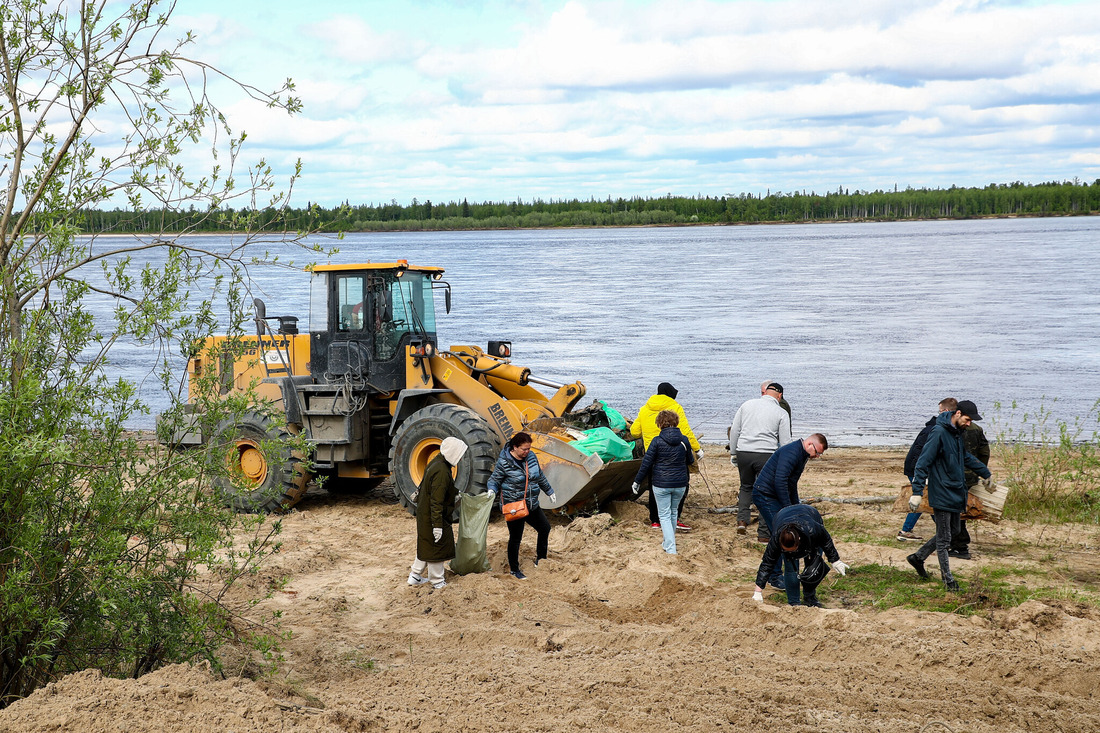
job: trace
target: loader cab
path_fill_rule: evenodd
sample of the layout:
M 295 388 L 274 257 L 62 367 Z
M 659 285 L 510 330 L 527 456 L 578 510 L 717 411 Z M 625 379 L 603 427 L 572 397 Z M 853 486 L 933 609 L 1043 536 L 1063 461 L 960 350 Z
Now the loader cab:
M 311 376 L 318 382 L 368 382 L 373 390 L 385 392 L 404 388 L 407 345 L 437 345 L 433 284 L 437 284 L 443 273 L 441 268 L 410 267 L 405 261 L 395 263 L 358 265 L 320 265 L 313 268 L 310 301 Z

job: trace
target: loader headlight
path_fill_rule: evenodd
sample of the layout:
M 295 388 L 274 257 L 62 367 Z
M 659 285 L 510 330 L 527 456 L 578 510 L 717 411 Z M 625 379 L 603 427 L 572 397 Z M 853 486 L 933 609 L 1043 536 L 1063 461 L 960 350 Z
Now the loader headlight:
M 487 353 L 492 356 L 499 358 L 510 358 L 511 354 L 511 341 L 489 341 L 488 344 Z

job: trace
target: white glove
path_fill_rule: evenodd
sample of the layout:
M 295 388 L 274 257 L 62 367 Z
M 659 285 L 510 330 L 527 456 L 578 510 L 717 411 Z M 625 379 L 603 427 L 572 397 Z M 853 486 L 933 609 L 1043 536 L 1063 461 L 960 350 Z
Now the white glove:
M 921 502 L 922 496 L 918 494 L 915 494 L 909 497 L 908 505 L 911 512 L 916 512 L 919 507 Z
M 443 532 L 442 528 L 434 528 L 433 533 L 434 541 L 438 542 L 442 539 Z
M 982 488 L 992 493 L 995 489 L 995 485 L 991 474 L 991 476 L 987 478 L 981 478 L 979 482 Z
M 641 486 L 636 481 L 631 487 L 633 495 L 636 497 L 640 494 L 641 490 Z
M 704 458 L 704 451 L 701 447 L 695 454 L 697 459 L 699 460 L 703 460 Z
M 552 492 L 547 494 L 548 498 L 549 501 L 551 505 L 555 504 L 557 500 L 556 498 L 556 494 Z
M 751 600 L 758 602 L 762 602 L 763 598 L 762 589 L 758 587 L 756 587 L 753 595 Z
M 487 493 L 491 502 L 494 498 L 495 499 L 496 494 L 493 490 L 488 490 Z
M 833 563 L 832 567 L 838 574 L 842 576 L 846 575 L 846 573 L 849 567 L 847 564 L 841 561 L 836 561 L 838 562 Z

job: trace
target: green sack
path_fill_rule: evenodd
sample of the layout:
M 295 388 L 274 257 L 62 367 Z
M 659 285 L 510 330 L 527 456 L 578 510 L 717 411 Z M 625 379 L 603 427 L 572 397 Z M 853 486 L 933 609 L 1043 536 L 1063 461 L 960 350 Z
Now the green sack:
M 487 556 L 487 527 L 495 499 L 488 491 L 478 494 L 462 493 L 459 508 L 459 516 L 458 531 L 455 548 L 456 556 L 451 560 L 450 567 L 453 572 L 460 575 L 490 571 L 490 566 Z
M 599 400 L 608 419 L 610 428 L 617 433 L 623 432 L 626 428 L 627 424 L 625 418 L 615 408 L 610 408 L 605 401 Z
M 597 454 L 605 462 L 628 460 L 633 457 L 633 444 L 625 442 L 614 433 L 610 428 L 601 427 L 584 431 L 584 437 L 569 443 L 575 448 L 587 455 Z

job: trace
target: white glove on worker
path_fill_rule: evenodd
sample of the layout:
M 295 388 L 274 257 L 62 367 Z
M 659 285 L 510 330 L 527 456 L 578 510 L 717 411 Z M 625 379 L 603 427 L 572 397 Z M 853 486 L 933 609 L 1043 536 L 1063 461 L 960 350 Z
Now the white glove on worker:
M 918 494 L 914 494 L 909 497 L 908 504 L 910 512 L 916 512 L 919 507 L 921 502 L 922 496 Z
M 641 492 L 641 485 L 636 482 L 631 485 L 632 492 L 635 498 L 639 496 Z
M 487 493 L 491 501 L 495 500 L 496 492 L 489 490 L 485 493 Z
M 753 601 L 759 602 L 763 602 L 763 592 L 761 588 L 757 586 L 754 591 L 752 598 Z
M 547 495 L 550 504 L 553 505 L 555 504 L 557 500 L 556 497 L 556 493 L 550 491 Z
M 704 451 L 701 447 L 695 454 L 698 461 L 699 460 L 703 460 L 704 458 Z
M 433 533 L 434 541 L 438 542 L 442 539 L 443 532 L 442 528 L 434 528 Z
M 834 563 L 833 562 L 832 567 L 838 574 L 842 576 L 846 575 L 846 573 L 849 567 L 847 564 L 841 561 L 838 561 Z
M 989 492 L 993 492 L 995 489 L 995 484 L 991 474 L 991 476 L 987 478 L 981 478 L 979 482 L 982 488 Z

